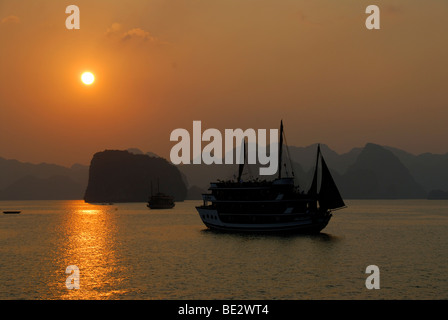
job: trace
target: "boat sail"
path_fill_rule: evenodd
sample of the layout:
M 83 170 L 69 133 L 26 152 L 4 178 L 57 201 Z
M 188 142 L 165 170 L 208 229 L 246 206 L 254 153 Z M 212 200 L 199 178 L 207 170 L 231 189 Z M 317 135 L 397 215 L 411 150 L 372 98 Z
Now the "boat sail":
M 322 155 L 320 147 L 320 144 L 318 144 L 316 160 L 316 164 L 313 177 L 313 180 L 308 194 L 315 197 L 319 203 L 320 207 L 329 210 L 333 210 L 345 208 L 346 206 L 342 198 L 338 189 Z M 320 189 L 318 192 L 318 169 L 319 159 L 321 164 L 321 174 Z
M 209 189 L 210 193 L 203 194 L 203 205 L 196 207 L 201 219 L 206 226 L 213 230 L 236 232 L 284 232 L 317 233 L 326 227 L 332 216 L 332 210 L 344 208 L 345 204 L 334 181 L 322 155 L 319 144 L 316 159 L 316 165 L 310 190 L 306 193 L 294 184 L 294 172 L 289 176 L 284 177 L 282 173 L 283 157 L 283 143 L 286 139 L 283 128 L 283 120 L 280 124 L 278 177 L 271 181 L 257 179 L 245 181 L 241 179 L 246 158 L 246 143 L 243 144 L 244 160 L 239 166 L 237 181 L 225 181 L 211 182 Z M 318 177 L 319 162 L 321 168 L 320 181 Z

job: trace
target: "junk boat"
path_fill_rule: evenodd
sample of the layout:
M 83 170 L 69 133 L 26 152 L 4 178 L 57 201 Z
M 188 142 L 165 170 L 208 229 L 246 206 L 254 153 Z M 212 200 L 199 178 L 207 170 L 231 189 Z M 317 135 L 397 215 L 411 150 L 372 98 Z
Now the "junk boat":
M 246 159 L 239 167 L 238 180 L 213 182 L 210 183 L 209 193 L 202 195 L 203 205 L 196 207 L 203 222 L 209 229 L 230 232 L 239 232 L 282 233 L 286 232 L 305 233 L 318 233 L 327 226 L 332 216 L 332 211 L 346 207 L 338 189 L 325 162 L 318 143 L 315 169 L 310 189 L 305 193 L 295 186 L 294 177 L 282 177 L 281 173 L 283 141 L 284 134 L 283 129 L 283 121 L 280 126 L 279 147 L 278 178 L 270 181 L 251 180 L 243 182 L 241 177 Z M 319 164 L 321 169 L 318 175 Z
M 151 195 L 148 202 L 147 207 L 151 209 L 170 209 L 174 207 L 175 205 L 174 201 L 174 197 L 165 194 L 160 192 L 159 182 L 158 185 L 158 192 L 154 195 L 152 195 L 152 182 L 151 184 Z

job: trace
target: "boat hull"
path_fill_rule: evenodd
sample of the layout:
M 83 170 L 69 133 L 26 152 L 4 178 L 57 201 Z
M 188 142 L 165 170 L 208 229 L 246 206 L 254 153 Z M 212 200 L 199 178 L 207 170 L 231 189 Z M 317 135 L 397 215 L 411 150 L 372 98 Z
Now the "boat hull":
M 170 209 L 174 207 L 175 206 L 174 202 L 173 204 L 163 205 L 165 204 L 148 204 L 147 207 L 151 209 Z
M 285 222 L 261 224 L 253 223 L 230 223 L 221 221 L 221 220 L 217 211 L 213 209 L 209 209 L 206 207 L 196 207 L 197 210 L 203 222 L 209 229 L 218 231 L 229 232 L 258 233 L 292 233 L 313 234 L 318 233 L 325 228 L 331 218 L 331 214 L 325 215 L 326 216 L 313 217 L 309 215 L 306 217 L 297 218 L 297 220 Z

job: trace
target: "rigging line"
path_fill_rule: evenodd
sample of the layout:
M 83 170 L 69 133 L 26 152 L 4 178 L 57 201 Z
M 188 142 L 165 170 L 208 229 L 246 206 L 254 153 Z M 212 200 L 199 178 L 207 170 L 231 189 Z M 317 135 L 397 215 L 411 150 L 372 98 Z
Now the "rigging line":
M 285 142 L 287 153 L 289 160 L 292 173 L 293 178 L 295 176 L 294 171 L 293 164 L 292 166 L 292 161 L 289 150 L 289 146 L 287 142 L 286 135 L 285 131 L 283 129 L 283 134 Z

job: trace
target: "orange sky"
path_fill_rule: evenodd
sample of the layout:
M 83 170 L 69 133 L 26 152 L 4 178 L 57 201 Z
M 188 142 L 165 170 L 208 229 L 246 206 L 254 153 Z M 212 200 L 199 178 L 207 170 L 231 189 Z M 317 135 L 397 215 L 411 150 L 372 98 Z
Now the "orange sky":
M 324 143 L 341 153 L 370 142 L 397 147 L 413 153 L 448 153 L 448 43 L 446 39 L 448 2 L 444 0 L 337 1 L 331 0 L 108 0 L 61 1 L 47 0 L 32 1 L 0 0 L 0 157 L 37 163 L 46 162 L 68 165 L 75 163 L 88 164 L 94 153 L 106 149 L 124 149 L 135 147 L 167 157 L 173 144 L 169 139 L 171 131 L 177 128 L 192 129 L 192 120 L 201 120 L 203 128 L 276 128 L 283 118 L 289 145 L 305 146 L 317 142 Z M 377 3 L 381 10 L 381 30 L 370 31 L 365 28 L 365 7 Z M 65 7 L 71 4 L 79 5 L 81 13 L 81 30 L 65 29 Z M 95 85 L 88 87 L 80 82 L 80 74 L 88 69 L 96 75 Z

